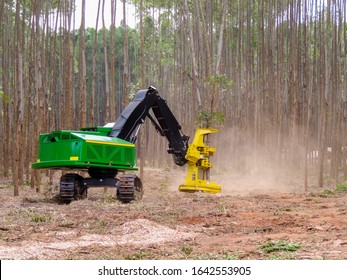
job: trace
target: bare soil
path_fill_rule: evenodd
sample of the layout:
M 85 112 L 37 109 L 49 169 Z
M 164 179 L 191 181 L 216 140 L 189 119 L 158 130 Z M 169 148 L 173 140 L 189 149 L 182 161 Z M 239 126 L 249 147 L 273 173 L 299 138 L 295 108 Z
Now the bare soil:
M 214 195 L 203 193 L 179 193 L 178 185 L 183 182 L 185 174 L 180 170 L 163 170 L 146 168 L 145 173 L 145 193 L 142 201 L 123 204 L 116 200 L 114 189 L 89 189 L 87 199 L 73 202 L 68 205 L 60 204 L 57 198 L 57 181 L 53 187 L 44 186 L 42 193 L 37 193 L 29 187 L 23 187 L 19 197 L 13 197 L 13 190 L 7 181 L 0 182 L 0 259 L 347 259 L 347 192 L 317 190 L 309 192 L 302 192 L 300 185 L 284 186 L 255 180 L 246 186 L 239 181 L 237 177 L 213 176 L 211 180 L 222 184 L 223 190 L 221 194 Z M 270 241 L 281 241 L 301 246 L 297 251 L 284 250 L 265 252 L 260 247 Z

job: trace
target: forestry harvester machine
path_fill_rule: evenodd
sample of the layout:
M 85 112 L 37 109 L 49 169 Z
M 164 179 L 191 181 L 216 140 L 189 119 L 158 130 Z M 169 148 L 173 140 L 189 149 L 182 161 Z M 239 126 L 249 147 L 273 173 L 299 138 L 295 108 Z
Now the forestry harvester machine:
M 87 128 L 83 128 L 79 131 L 63 130 L 54 131 L 47 134 L 40 134 L 39 139 L 38 160 L 31 166 L 36 169 L 54 169 L 84 171 L 88 171 L 89 177 L 85 178 L 76 173 L 68 173 L 63 175 L 60 180 L 60 198 L 62 202 L 69 203 L 73 200 L 85 198 L 89 187 L 112 187 L 116 188 L 118 200 L 125 202 L 141 199 L 143 194 L 141 179 L 131 172 L 138 170 L 135 166 L 135 144 L 139 130 L 146 117 L 150 120 L 160 135 L 166 137 L 169 143 L 167 152 L 172 155 L 175 163 L 180 166 L 188 165 L 188 173 L 184 183 L 178 187 L 180 191 L 192 192 L 199 191 L 213 193 L 221 192 L 220 186 L 208 180 L 208 173 L 212 165 L 209 161 L 209 157 L 213 155 L 215 149 L 205 145 L 203 137 L 218 130 L 212 129 L 197 129 L 193 142 L 188 144 L 189 137 L 183 134 L 180 126 L 164 99 L 160 97 L 157 90 L 152 86 L 147 89 L 138 91 L 133 99 L 120 115 L 115 123 Z M 122 170 L 122 175 L 117 178 L 117 173 Z M 151 108 L 154 117 L 150 112 Z

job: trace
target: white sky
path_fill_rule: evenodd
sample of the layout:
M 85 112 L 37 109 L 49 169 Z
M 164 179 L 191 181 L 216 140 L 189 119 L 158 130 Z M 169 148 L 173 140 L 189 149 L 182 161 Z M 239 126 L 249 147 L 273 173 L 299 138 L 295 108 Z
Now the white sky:
M 91 27 L 95 28 L 96 23 L 96 19 L 98 7 L 98 0 L 86 0 L 86 7 L 85 11 L 86 19 L 86 28 Z M 135 6 L 127 4 L 127 13 L 126 15 L 127 25 L 134 28 L 136 24 L 135 11 Z M 75 28 L 79 28 L 81 20 L 82 0 L 75 0 L 76 7 L 75 18 Z M 123 20 L 123 1 L 117 0 L 116 9 L 116 26 L 119 26 L 121 21 Z M 111 21 L 111 0 L 105 0 L 105 22 L 106 28 L 109 28 Z M 102 26 L 102 0 L 101 2 L 98 27 L 99 30 Z

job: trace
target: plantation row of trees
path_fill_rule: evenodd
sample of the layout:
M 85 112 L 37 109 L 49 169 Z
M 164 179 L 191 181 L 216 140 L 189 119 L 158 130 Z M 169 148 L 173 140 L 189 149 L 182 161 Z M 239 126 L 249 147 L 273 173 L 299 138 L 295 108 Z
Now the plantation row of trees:
M 192 137 L 197 126 L 221 128 L 221 132 L 210 140 L 217 149 L 217 166 L 230 170 L 246 171 L 258 166 L 290 168 L 299 170 L 305 178 L 305 189 L 309 186 L 308 174 L 318 174 L 315 184 L 323 187 L 325 173 L 337 182 L 347 175 L 347 45 L 346 0 L 263 0 L 259 1 L 225 0 L 204 1 L 192 0 L 155 0 L 111 1 L 111 10 L 105 10 L 105 0 L 99 0 L 95 28 L 85 28 L 85 7 L 89 1 L 82 0 L 82 17 L 75 20 L 75 0 L 46 1 L 42 0 L 5 0 L 0 3 L 0 177 L 13 178 L 15 196 L 25 179 L 39 190 L 40 174 L 29 167 L 36 159 L 38 134 L 60 129 L 77 129 L 81 127 L 99 125 L 114 121 L 135 92 L 150 85 L 157 87 L 182 125 L 184 132 Z M 166 143 L 147 123 L 141 134 L 140 164 L 162 165 L 172 160 L 165 155 Z M 136 6 L 136 28 L 127 27 L 126 5 Z M 124 10 L 121 26 L 115 26 L 117 9 Z M 105 26 L 105 17 L 111 17 L 111 26 Z

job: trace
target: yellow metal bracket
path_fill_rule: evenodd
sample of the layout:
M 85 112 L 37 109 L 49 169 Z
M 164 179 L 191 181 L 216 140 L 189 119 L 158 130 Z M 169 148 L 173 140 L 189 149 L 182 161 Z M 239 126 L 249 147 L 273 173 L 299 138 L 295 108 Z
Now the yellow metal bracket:
M 179 186 L 179 191 L 186 192 L 199 192 L 197 191 L 212 193 L 217 193 L 221 192 L 221 186 L 213 182 L 209 181 L 209 172 L 213 165 L 209 161 L 209 157 L 213 155 L 216 149 L 205 145 L 204 141 L 206 135 L 217 132 L 217 129 L 205 129 L 199 128 L 196 132 L 193 141 L 189 146 L 187 151 L 186 158 L 188 161 L 188 172 L 186 176 L 184 184 Z

